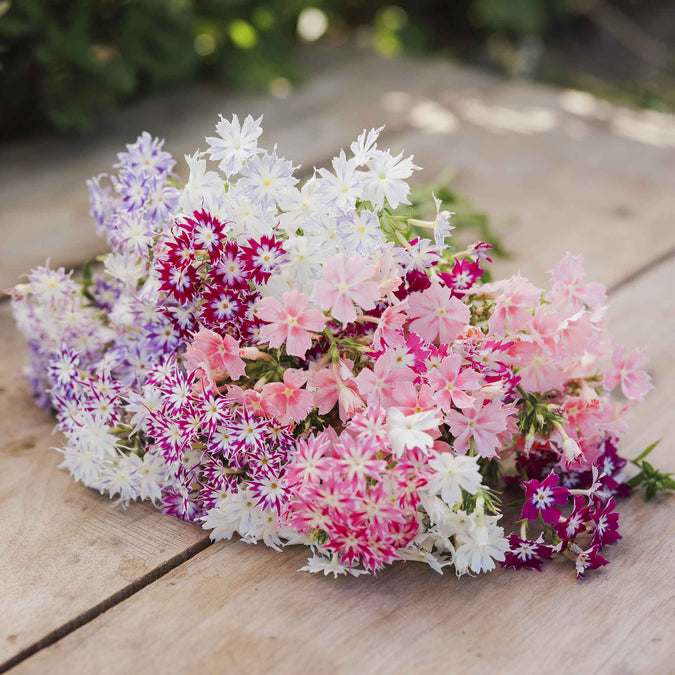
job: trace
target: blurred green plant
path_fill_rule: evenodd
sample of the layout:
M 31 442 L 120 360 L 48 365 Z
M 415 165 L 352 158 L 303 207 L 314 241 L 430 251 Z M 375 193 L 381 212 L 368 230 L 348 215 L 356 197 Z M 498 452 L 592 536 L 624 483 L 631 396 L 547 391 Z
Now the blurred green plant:
M 0 128 L 5 134 L 44 124 L 64 130 L 90 130 L 104 111 L 118 103 L 149 91 L 177 86 L 199 77 L 215 78 L 242 87 L 269 87 L 278 77 L 287 82 L 298 78 L 299 70 L 292 57 L 298 16 L 310 1 L 236 0 L 3 0 L 0 5 Z

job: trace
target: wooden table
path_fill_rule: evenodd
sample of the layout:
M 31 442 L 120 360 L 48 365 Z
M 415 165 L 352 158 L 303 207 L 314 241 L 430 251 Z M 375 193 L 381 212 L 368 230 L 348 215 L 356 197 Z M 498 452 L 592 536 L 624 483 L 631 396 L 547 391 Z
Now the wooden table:
M 461 672 L 484 673 L 599 672 L 664 673 L 673 671 L 675 609 L 673 499 L 644 505 L 639 498 L 620 504 L 624 539 L 610 549 L 611 566 L 577 583 L 569 564 L 549 564 L 541 574 L 500 571 L 480 578 L 441 576 L 418 564 L 397 564 L 377 578 L 333 579 L 297 573 L 306 558 L 303 550 L 275 551 L 234 541 L 211 544 L 204 530 L 160 514 L 146 503 L 118 509 L 59 470 L 50 415 L 35 408 L 18 372 L 25 350 L 12 324 L 8 303 L 0 303 L 0 411 L 0 662 L 13 673 Z M 322 56 L 308 85 L 285 100 L 228 94 L 207 87 L 176 93 L 122 112 L 98 137 L 77 143 L 39 138 L 0 149 L 0 285 L 12 284 L 22 272 L 50 255 L 53 263 L 78 264 L 103 249 L 87 216 L 85 178 L 110 167 L 116 151 L 144 128 L 167 137 L 167 147 L 178 155 L 202 145 L 219 112 L 265 113 L 265 142 L 307 168 L 326 161 L 338 146 L 348 144 L 363 127 L 388 123 L 383 143 L 414 153 L 427 181 L 448 166 L 456 172 L 454 187 L 488 210 L 513 256 L 496 264 L 497 274 L 521 271 L 539 284 L 565 251 L 584 252 L 589 276 L 609 285 L 609 323 L 617 339 L 632 347 L 648 344 L 655 390 L 634 416 L 622 450 L 630 457 L 661 436 L 653 461 L 663 469 L 675 470 L 673 433 L 675 290 L 675 118 L 619 109 L 586 96 L 530 84 L 508 82 L 442 62 L 383 61 L 367 55 L 338 53 Z

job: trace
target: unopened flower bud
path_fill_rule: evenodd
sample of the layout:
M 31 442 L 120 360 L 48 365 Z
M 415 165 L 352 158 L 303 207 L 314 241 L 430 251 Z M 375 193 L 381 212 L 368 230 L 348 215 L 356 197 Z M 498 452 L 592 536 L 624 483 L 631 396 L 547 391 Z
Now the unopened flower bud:
M 529 453 L 531 450 L 533 446 L 535 438 L 534 434 L 531 430 L 525 438 L 524 451 L 525 453 Z
M 270 355 L 263 352 L 256 347 L 252 346 L 248 347 L 240 348 L 239 353 L 240 357 L 246 359 L 250 360 L 254 360 L 262 358 L 270 361 Z
M 574 439 L 567 437 L 563 442 L 562 449 L 563 453 L 568 462 L 572 462 L 576 460 L 582 453 L 581 449 L 577 443 Z

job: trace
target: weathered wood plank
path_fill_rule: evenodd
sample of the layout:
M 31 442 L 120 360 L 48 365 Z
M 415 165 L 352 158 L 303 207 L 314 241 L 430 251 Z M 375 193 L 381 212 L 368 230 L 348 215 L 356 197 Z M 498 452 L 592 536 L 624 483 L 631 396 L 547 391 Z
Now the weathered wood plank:
M 73 482 L 67 472 L 57 469 L 61 456 L 48 448 L 59 444 L 60 438 L 50 434 L 55 421 L 50 414 L 34 406 L 30 395 L 18 373 L 25 349 L 11 322 L 9 303 L 0 304 L 0 343 L 4 346 L 0 363 L 0 410 L 0 504 L 0 567 L 2 574 L 0 585 L 0 664 L 41 638 L 203 539 L 204 533 L 200 528 L 162 515 L 148 504 L 133 505 L 125 511 L 111 506 L 110 502 L 93 491 Z
M 219 113 L 265 114 L 264 144 L 278 143 L 280 152 L 309 169 L 313 162 L 325 161 L 364 127 L 386 123 L 389 131 L 413 130 L 395 142 L 416 154 L 425 171 L 419 178 L 431 181 L 440 170 L 451 168 L 457 172 L 456 186 L 492 213 L 513 250 L 547 233 L 541 257 L 523 261 L 524 269 L 536 278 L 567 248 L 587 251 L 592 275 L 610 285 L 654 257 L 654 241 L 661 250 L 675 246 L 675 230 L 669 225 L 675 202 L 670 179 L 675 169 L 675 116 L 641 120 L 609 104 L 571 105 L 559 90 L 535 84 L 515 83 L 445 62 L 406 60 L 393 61 L 339 51 L 328 54 L 307 85 L 282 102 L 265 96 L 235 94 L 205 87 L 172 93 L 125 110 L 105 131 L 87 140 L 38 139 L 0 148 L 0 230 L 4 239 L 0 255 L 0 286 L 14 282 L 21 273 L 50 256 L 54 264 L 75 265 L 103 250 L 103 242 L 96 237 L 89 219 L 85 181 L 90 175 L 109 170 L 117 151 L 144 129 L 167 139 L 167 146 L 177 157 L 202 146 Z M 602 232 L 611 231 L 615 250 L 608 257 Z
M 414 564 L 394 566 L 379 578 L 329 580 L 295 573 L 305 560 L 303 550 L 281 554 L 236 542 L 223 542 L 207 549 L 150 586 L 16 667 L 18 673 L 71 673 L 84 667 L 99 673 L 156 672 L 318 672 L 502 672 L 539 673 L 544 668 L 567 668 L 585 672 L 670 672 L 672 668 L 675 609 L 673 498 L 645 505 L 636 499 L 621 506 L 625 539 L 608 552 L 614 564 L 583 582 L 575 582 L 569 564 L 550 564 L 542 574 L 501 571 L 475 579 L 443 577 Z M 620 340 L 649 343 L 656 390 L 635 416 L 624 449 L 634 456 L 648 441 L 664 436 L 653 458 L 663 468 L 675 469 L 675 444 L 670 433 L 672 400 L 675 393 L 675 364 L 672 359 L 672 336 L 675 331 L 675 311 L 669 299 L 675 280 L 675 266 L 671 259 L 618 291 L 611 303 L 611 325 Z

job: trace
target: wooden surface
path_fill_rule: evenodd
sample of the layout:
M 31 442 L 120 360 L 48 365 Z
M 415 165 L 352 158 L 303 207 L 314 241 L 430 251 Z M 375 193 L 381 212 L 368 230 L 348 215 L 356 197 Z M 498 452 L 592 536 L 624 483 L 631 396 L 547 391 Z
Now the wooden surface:
M 119 510 L 60 471 L 50 416 L 35 408 L 18 376 L 22 350 L 5 302 L 0 308 L 0 505 L 0 659 L 16 673 L 353 672 L 601 672 L 672 673 L 675 614 L 673 499 L 646 505 L 636 499 L 621 505 L 624 540 L 610 548 L 611 566 L 577 584 L 569 565 L 549 565 L 542 574 L 501 571 L 477 579 L 440 576 L 415 564 L 398 564 L 378 578 L 332 580 L 296 572 L 307 556 L 303 550 L 275 551 L 232 541 L 209 546 L 201 529 L 161 515 L 145 504 Z M 178 155 L 198 147 L 219 112 L 265 112 L 265 139 L 306 169 L 322 162 L 366 126 L 388 122 L 387 144 L 414 152 L 427 180 L 448 167 L 456 172 L 455 187 L 489 210 L 509 248 L 520 253 L 497 265 L 500 274 L 520 270 L 538 282 L 566 250 L 584 253 L 590 276 L 611 286 L 610 322 L 617 339 L 633 346 L 648 344 L 656 390 L 636 413 L 622 450 L 632 456 L 654 439 L 664 437 L 653 458 L 661 468 L 675 470 L 675 449 L 669 429 L 675 395 L 675 363 L 673 359 L 675 262 L 674 119 L 636 115 L 538 85 L 509 83 L 469 70 L 438 63 L 381 61 L 367 56 L 339 54 L 320 59 L 314 80 L 284 102 L 196 89 L 188 102 L 176 94 L 171 115 L 155 100 L 124 112 L 101 136 L 75 145 L 60 141 L 28 142 L 0 149 L 0 284 L 5 285 L 48 255 L 61 264 L 78 264 L 102 248 L 87 217 L 85 178 L 108 168 L 117 149 L 143 128 L 168 137 L 167 147 Z

